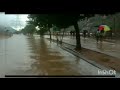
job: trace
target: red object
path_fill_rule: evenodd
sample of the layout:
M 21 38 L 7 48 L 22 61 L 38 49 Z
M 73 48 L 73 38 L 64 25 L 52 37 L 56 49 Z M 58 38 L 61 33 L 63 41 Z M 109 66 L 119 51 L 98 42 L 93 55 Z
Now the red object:
M 104 30 L 104 26 L 99 26 L 99 30 L 101 31 Z

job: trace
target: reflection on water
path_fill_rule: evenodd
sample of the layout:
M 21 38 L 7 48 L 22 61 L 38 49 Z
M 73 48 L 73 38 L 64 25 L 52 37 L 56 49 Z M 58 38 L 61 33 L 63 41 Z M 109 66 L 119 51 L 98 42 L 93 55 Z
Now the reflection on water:
M 96 44 L 98 49 L 102 50 L 100 51 L 104 50 L 103 47 L 103 43 L 101 42 Z
M 30 47 L 29 49 L 33 52 L 30 52 L 34 54 L 31 56 L 29 56 L 33 59 L 37 60 L 32 66 L 32 67 L 36 67 L 36 71 L 40 71 L 39 75 L 40 74 L 45 75 L 77 75 L 84 74 L 82 75 L 86 74 L 88 75 L 91 74 L 97 74 L 97 72 L 98 68 L 96 68 L 91 65 L 87 63 L 86 63 L 86 67 L 84 63 L 84 65 L 81 64 L 86 62 L 84 61 L 81 59 L 77 57 L 76 57 L 69 53 L 65 51 L 58 47 L 55 43 L 51 43 L 46 40 L 46 39 L 37 37 L 35 38 L 29 39 L 28 37 L 29 44 L 30 42 L 29 47 Z M 89 68 L 93 68 L 92 69 L 92 73 L 89 69 Z M 88 71 L 88 69 L 89 71 L 88 73 Z M 84 68 L 85 67 L 87 68 Z
M 0 76 L 7 75 L 96 75 L 98 70 L 99 69 L 95 67 L 81 59 L 65 51 L 52 42 L 51 43 L 47 40 L 44 38 L 37 36 L 29 36 L 19 35 L 15 35 L 5 40 L 4 39 L 0 40 Z
M 35 55 L 37 54 L 37 56 L 33 56 L 30 57 L 33 58 L 37 60 L 37 62 L 33 64 L 36 64 L 32 66 L 34 67 L 34 66 L 36 67 L 37 65 L 37 71 L 40 71 L 40 74 L 47 75 L 68 75 L 73 73 L 68 71 L 70 70 L 69 69 L 67 70 L 68 65 L 69 67 L 69 62 L 63 60 L 64 56 L 61 55 L 60 52 L 57 52 L 56 49 L 52 49 L 53 45 L 52 47 L 49 42 L 45 42 L 45 39 L 44 38 L 38 39 L 32 38 L 34 39 L 29 39 L 30 45 L 32 45 L 32 48 L 29 48 L 35 53 L 36 53 Z M 72 74 L 76 74 L 75 72 Z M 49 46 L 46 45 L 49 44 Z M 35 49 L 36 48 L 38 49 Z

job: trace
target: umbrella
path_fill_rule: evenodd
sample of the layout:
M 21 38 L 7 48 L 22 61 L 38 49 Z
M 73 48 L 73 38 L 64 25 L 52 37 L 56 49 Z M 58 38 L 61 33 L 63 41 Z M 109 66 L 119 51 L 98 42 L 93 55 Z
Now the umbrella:
M 99 28 L 99 30 L 110 31 L 110 27 L 106 25 L 100 25 Z
M 100 25 L 102 26 L 99 26 L 99 30 L 101 31 L 104 30 L 104 26 Z

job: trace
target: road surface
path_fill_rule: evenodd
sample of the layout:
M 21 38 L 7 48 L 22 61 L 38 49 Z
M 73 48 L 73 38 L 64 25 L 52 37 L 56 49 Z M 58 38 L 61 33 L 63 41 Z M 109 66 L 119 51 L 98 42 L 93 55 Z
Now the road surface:
M 57 46 L 57 44 L 52 42 L 51 44 L 47 39 L 37 36 L 33 37 L 34 36 L 15 35 L 12 35 L 14 36 L 8 38 L 4 38 L 0 39 L 0 77 L 4 77 L 6 75 L 49 75 L 47 76 L 52 75 L 98 75 L 98 71 L 100 69 L 96 67 L 83 60 L 64 50 Z

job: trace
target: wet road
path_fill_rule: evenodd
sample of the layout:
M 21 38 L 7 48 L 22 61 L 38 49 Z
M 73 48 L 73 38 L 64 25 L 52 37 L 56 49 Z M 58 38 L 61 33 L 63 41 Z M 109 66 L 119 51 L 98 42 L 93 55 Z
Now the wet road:
M 50 43 L 47 39 L 43 38 L 41 38 L 38 36 L 33 37 L 21 35 L 13 35 L 13 36 L 6 39 L 0 39 L 0 77 L 4 77 L 4 75 L 98 75 L 98 71 L 99 69 L 97 67 L 93 66 L 85 61 L 65 51 L 56 45 L 56 43 Z

